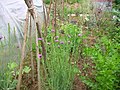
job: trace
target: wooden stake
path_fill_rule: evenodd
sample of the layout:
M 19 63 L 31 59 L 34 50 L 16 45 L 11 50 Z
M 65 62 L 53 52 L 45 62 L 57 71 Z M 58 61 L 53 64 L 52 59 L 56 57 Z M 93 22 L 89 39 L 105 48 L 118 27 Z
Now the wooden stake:
M 55 26 L 54 24 L 55 32 L 55 37 L 57 33 L 56 26 L 56 17 L 57 5 L 57 0 L 54 0 L 54 18 Z
M 24 61 L 25 54 L 26 44 L 27 36 L 28 26 L 29 16 L 29 12 L 27 12 L 26 21 L 24 31 L 24 39 L 22 49 L 22 54 L 21 52 L 22 55 L 21 56 L 20 69 L 19 73 L 18 82 L 16 89 L 19 90 L 20 90 L 21 82 L 22 77 L 22 73 Z
M 31 14 L 31 15 L 35 21 L 37 30 L 38 30 L 38 35 L 41 39 L 42 38 L 42 34 L 40 26 L 40 22 L 37 20 L 36 19 L 37 14 L 38 15 L 35 11 L 33 7 L 34 7 L 33 4 L 32 0 L 25 0 L 26 5 L 27 5 L 30 10 L 29 10 Z M 43 57 L 44 55 L 44 59 L 46 62 L 46 50 L 44 42 L 44 40 L 41 40 L 42 51 Z
M 52 4 L 52 0 L 50 0 L 50 4 L 49 9 L 47 13 L 47 26 L 49 26 L 50 22 L 49 24 L 50 20 L 50 15 Z
M 41 90 L 41 86 L 40 77 L 40 61 L 39 54 L 39 50 L 38 37 L 38 33 L 35 25 L 36 37 L 36 52 L 37 64 L 37 68 L 38 80 L 38 90 Z
M 33 57 L 32 44 L 32 33 L 31 35 L 32 29 L 32 23 L 31 19 L 32 19 L 30 14 L 30 36 L 29 34 L 30 38 L 30 50 L 31 62 L 32 74 L 32 81 L 34 82 L 35 81 L 34 76 L 34 66 Z
M 64 0 L 62 0 L 62 18 L 64 18 Z
M 44 20 L 45 25 L 44 23 L 45 27 L 44 25 L 44 41 L 47 42 L 45 41 L 47 34 L 47 22 L 46 15 L 46 11 L 45 7 L 46 7 L 43 1 L 43 10 L 44 18 L 45 22 Z

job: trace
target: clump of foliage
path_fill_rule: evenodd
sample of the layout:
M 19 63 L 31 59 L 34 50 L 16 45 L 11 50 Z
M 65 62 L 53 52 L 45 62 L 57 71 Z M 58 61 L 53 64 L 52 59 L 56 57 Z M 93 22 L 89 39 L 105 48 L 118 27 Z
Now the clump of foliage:
M 115 0 L 114 3 L 115 3 L 114 8 L 118 9 L 119 11 L 120 9 L 120 0 Z
M 17 84 L 16 75 L 15 71 L 17 66 L 17 64 L 13 62 L 14 63 L 8 63 L 7 69 L 6 67 L 5 69 L 0 71 L 0 90 L 14 90 Z
M 90 87 L 91 87 L 92 90 L 97 90 L 95 89 L 103 90 L 103 89 L 107 90 L 111 89 L 109 90 L 114 90 L 119 87 L 118 86 L 117 84 L 116 86 L 116 82 L 119 82 L 116 72 L 119 72 L 119 67 L 120 63 L 119 54 L 118 50 L 120 49 L 120 45 L 118 44 L 116 44 L 114 43 L 105 36 L 101 37 L 103 38 L 100 38 L 93 48 L 89 47 L 84 48 L 84 54 L 88 56 L 89 58 L 90 56 L 95 64 L 95 72 L 93 72 L 95 75 L 95 79 L 94 81 L 90 80 L 91 81 L 87 80 L 85 83 Z
M 54 37 L 55 32 L 54 31 L 53 29 L 52 31 L 50 27 L 49 31 L 50 31 L 47 37 L 47 59 L 46 66 L 47 68 L 43 67 L 45 68 L 46 75 L 46 79 L 44 80 L 43 78 L 42 82 L 44 83 L 44 88 L 47 88 L 53 90 L 72 90 L 73 86 L 74 76 L 75 78 L 76 73 L 80 72 L 79 71 L 76 65 L 73 65 L 72 62 L 75 63 L 77 60 L 79 56 L 78 53 L 79 53 L 78 48 L 79 50 L 79 44 L 81 41 L 81 36 L 82 38 L 81 31 L 76 25 L 69 24 L 65 24 L 67 25 L 62 25 L 60 30 L 57 32 L 57 36 Z
M 44 0 L 45 5 L 46 4 L 50 4 L 50 0 Z
M 7 64 L 7 68 L 3 67 L 5 68 L 1 69 L 0 74 L 0 90 L 15 90 L 17 83 L 17 77 L 19 73 L 18 69 L 17 71 L 18 65 L 18 64 L 14 62 L 11 62 Z M 31 69 L 30 67 L 26 66 L 23 68 L 22 74 L 27 73 L 29 73 Z

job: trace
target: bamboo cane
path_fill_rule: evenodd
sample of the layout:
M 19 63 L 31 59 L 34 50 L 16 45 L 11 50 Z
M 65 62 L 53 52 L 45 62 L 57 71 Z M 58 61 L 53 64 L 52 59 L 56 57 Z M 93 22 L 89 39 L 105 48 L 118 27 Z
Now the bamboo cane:
M 37 20 L 35 20 L 37 15 L 37 13 L 35 12 L 32 0 L 24 0 L 26 4 L 27 5 L 29 10 L 31 14 L 31 15 L 35 21 L 37 27 L 36 27 L 38 31 L 38 35 L 41 39 L 42 38 L 42 34 L 40 26 L 40 22 Z M 41 40 L 42 51 L 43 57 L 44 55 L 44 59 L 46 62 L 46 50 L 44 42 L 44 40 Z
M 57 33 L 56 26 L 56 17 L 57 5 L 57 0 L 54 0 L 54 18 L 55 26 L 54 24 L 55 32 L 55 37 Z
M 38 37 L 38 32 L 36 28 L 36 27 L 35 25 L 36 38 L 36 50 L 37 62 L 37 71 L 38 77 L 37 75 L 38 79 L 38 90 L 41 90 L 41 86 L 40 77 L 40 61 L 39 54 L 39 50 Z
M 16 89 L 19 90 L 20 90 L 21 83 L 22 75 L 23 66 L 25 54 L 26 44 L 27 36 L 28 26 L 29 16 L 29 12 L 27 12 L 26 21 L 24 31 L 24 39 L 22 48 L 22 52 L 20 53 L 22 53 L 21 57 L 20 68 L 18 79 L 18 83 Z
M 52 0 L 50 0 L 50 4 L 49 9 L 47 13 L 47 26 L 49 26 L 50 22 L 49 24 L 50 20 L 50 15 L 52 4 Z
M 47 34 L 47 21 L 46 16 L 47 18 L 46 14 L 45 10 L 46 12 L 45 7 L 46 7 L 44 3 L 44 0 L 43 1 L 43 10 L 44 18 L 45 22 L 44 20 L 45 24 L 44 29 L 44 41 L 47 42 L 45 41 Z
M 34 66 L 33 57 L 32 44 L 32 33 L 31 35 L 32 29 L 32 23 L 31 19 L 32 19 L 30 14 L 30 36 L 29 34 L 30 38 L 30 50 L 31 62 L 32 74 L 32 81 L 34 82 L 35 81 L 34 76 Z

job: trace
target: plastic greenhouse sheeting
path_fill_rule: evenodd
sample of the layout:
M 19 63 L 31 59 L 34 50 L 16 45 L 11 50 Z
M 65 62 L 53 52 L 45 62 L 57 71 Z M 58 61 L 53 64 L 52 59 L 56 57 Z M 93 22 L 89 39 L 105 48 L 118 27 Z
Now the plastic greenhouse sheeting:
M 18 60 L 20 57 L 20 49 L 18 48 L 21 44 L 21 40 L 23 39 L 23 28 L 26 16 L 27 11 L 27 7 L 24 1 L 25 0 L 0 0 L 0 65 L 4 66 L 5 62 L 8 63 L 10 61 L 18 61 Z M 37 11 L 40 15 L 40 18 L 43 19 L 43 5 L 42 0 L 33 0 L 34 5 Z
M 15 28 L 16 30 L 16 34 L 17 38 L 19 38 L 23 37 L 23 34 L 21 28 L 23 27 L 22 25 L 25 19 L 27 10 L 27 7 L 24 1 L 25 0 L 0 0 L 0 36 L 2 39 L 2 40 L 4 39 L 8 39 L 8 33 L 7 28 L 8 30 L 8 24 L 10 25 L 10 29 L 12 33 L 10 34 L 13 34 Z M 33 0 L 34 4 L 37 9 L 38 12 L 41 13 L 43 12 L 43 9 L 42 0 Z M 4 38 L 2 38 L 3 37 L 4 35 Z

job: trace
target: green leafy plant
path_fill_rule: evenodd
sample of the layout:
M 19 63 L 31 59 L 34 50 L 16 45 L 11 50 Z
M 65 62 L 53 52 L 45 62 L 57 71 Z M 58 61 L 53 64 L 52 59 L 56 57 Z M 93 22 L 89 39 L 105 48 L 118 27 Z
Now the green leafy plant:
M 95 44 L 95 47 L 93 48 L 88 47 L 84 49 L 84 53 L 88 56 L 92 58 L 94 63 L 95 63 L 95 73 L 94 71 L 95 77 L 95 81 L 91 81 L 90 79 L 90 81 L 92 84 L 92 85 L 88 83 L 89 81 L 87 80 L 85 79 L 82 81 L 86 80 L 87 82 L 87 85 L 91 87 L 92 90 L 104 90 L 102 89 L 107 90 L 115 90 L 115 88 L 117 88 L 116 84 L 114 83 L 120 81 L 117 79 L 116 72 L 119 72 L 119 63 L 120 65 L 119 53 L 118 51 L 120 47 L 119 44 L 115 43 L 117 44 L 114 43 L 105 36 L 103 37 L 99 40 L 98 41 L 100 42 L 96 42 L 99 44 Z
M 45 5 L 46 4 L 50 4 L 50 0 L 44 0 Z
M 16 73 L 15 75 L 17 65 L 14 61 L 13 63 L 8 63 L 8 65 L 6 69 L 5 68 L 3 72 L 1 69 L 0 76 L 0 90 L 14 90 L 16 86 L 17 82 L 16 77 Z
M 29 73 L 31 70 L 31 68 L 27 66 L 26 65 L 23 69 L 22 73 Z

